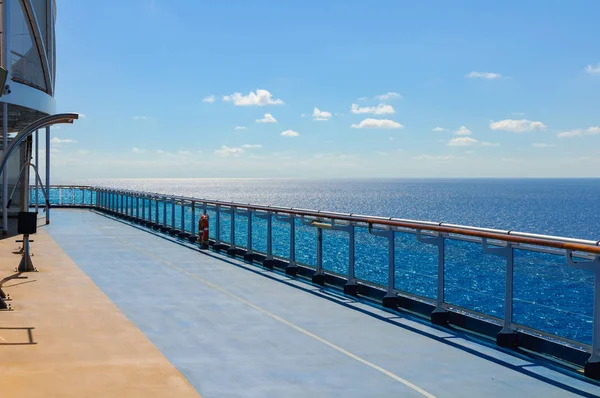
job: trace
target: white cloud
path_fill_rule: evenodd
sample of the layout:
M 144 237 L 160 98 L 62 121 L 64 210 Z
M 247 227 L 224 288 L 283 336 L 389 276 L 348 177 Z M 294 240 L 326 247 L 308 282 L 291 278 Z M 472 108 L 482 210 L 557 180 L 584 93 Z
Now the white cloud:
M 436 127 L 431 130 L 435 132 L 440 132 L 445 131 L 445 129 L 441 127 Z
M 189 155 L 192 153 L 189 151 L 183 150 L 179 150 L 177 153 L 180 155 L 185 156 Z
M 501 145 L 499 143 L 489 142 L 483 142 L 479 143 L 483 146 L 490 147 L 497 147 Z
M 90 152 L 91 151 L 87 150 L 81 149 L 83 150 L 79 150 L 78 149 L 77 154 L 82 155 L 86 155 L 90 153 Z
M 133 153 L 143 153 L 147 151 L 145 149 L 141 149 L 136 147 L 133 147 L 132 150 Z
M 55 147 L 52 147 L 50 150 L 51 153 L 59 153 L 60 151 L 61 150 Z
M 518 160 L 514 158 L 501 158 L 501 161 L 506 162 L 517 162 Z
M 354 114 L 364 114 L 369 113 L 378 115 L 391 114 L 395 113 L 394 108 L 390 105 L 385 104 L 381 103 L 375 107 L 361 107 L 357 104 L 351 104 L 351 112 Z
M 497 73 L 485 72 L 479 72 L 473 71 L 471 72 L 464 77 L 469 78 L 478 78 L 491 80 L 501 78 L 501 75 Z
M 368 99 L 368 97 L 361 97 L 357 98 L 357 101 L 363 101 Z
M 540 143 L 533 143 L 532 146 L 536 148 L 543 148 L 556 147 L 556 144 Z
M 447 161 L 458 160 L 462 160 L 465 158 L 460 157 L 445 155 L 436 156 L 432 155 L 420 155 L 413 158 L 417 160 L 438 161 Z
M 586 65 L 588 66 L 584 69 L 587 73 L 597 75 L 595 74 L 600 74 L 600 63 L 597 63 L 599 64 L 595 67 L 592 65 Z
M 216 99 L 215 95 L 211 95 L 209 96 L 205 97 L 201 100 L 204 102 L 209 103 L 214 103 Z
M 449 141 L 447 145 L 450 146 L 470 146 L 478 143 L 479 142 L 475 139 L 470 137 L 455 137 Z
M 299 133 L 292 130 L 286 130 L 280 134 L 281 136 L 290 137 L 296 137 L 300 135 Z
M 162 154 L 166 154 L 167 152 L 165 150 L 159 149 L 155 151 L 157 152 L 155 153 Z
M 513 115 L 518 116 L 523 116 L 526 114 L 523 112 L 513 112 Z
M 303 112 L 300 116 L 304 118 L 308 115 L 305 114 Z
M 332 116 L 332 115 L 330 112 L 322 111 L 315 107 L 313 112 L 313 116 L 314 120 L 318 120 L 325 121 L 329 120 Z
M 70 139 L 61 139 L 57 137 L 55 137 L 51 139 L 51 143 L 54 144 L 59 144 L 57 145 L 68 143 L 73 143 L 77 142 L 77 141 Z
M 569 138 L 590 135 L 600 134 L 600 127 L 595 126 L 597 127 L 590 127 L 587 129 L 578 129 L 567 131 L 557 133 L 557 137 L 562 138 Z
M 397 122 L 387 119 L 377 119 L 367 118 L 362 121 L 358 124 L 352 124 L 351 127 L 354 128 L 379 128 L 390 129 L 403 128 L 404 126 Z
M 233 129 L 237 131 L 241 130 L 245 130 L 247 128 L 244 126 L 237 126 Z
M 546 125 L 540 121 L 532 121 L 525 119 L 516 120 L 510 119 L 507 119 L 496 122 L 492 121 L 490 123 L 490 130 L 499 130 L 515 132 L 536 131 L 541 131 L 546 129 Z
M 393 92 L 388 92 L 388 93 L 381 95 L 376 96 L 375 99 L 382 100 L 380 101 L 385 101 L 394 98 L 400 98 L 401 96 L 400 94 Z
M 455 132 L 456 135 L 470 135 L 473 133 L 467 127 L 463 125 L 457 130 Z
M 282 100 L 273 98 L 271 93 L 269 91 L 261 89 L 257 89 L 256 92 L 251 92 L 245 96 L 238 92 L 232 94 L 228 96 L 223 96 L 223 101 L 228 102 L 233 102 L 237 106 L 254 106 L 277 105 L 285 103 Z
M 262 145 L 260 144 L 245 144 L 241 146 L 242 148 L 251 149 L 262 148 Z
M 240 148 L 234 148 L 226 146 L 227 145 L 221 145 L 223 146 L 219 149 L 214 151 L 215 154 L 221 157 L 239 156 L 240 154 L 244 153 L 244 149 Z
M 134 115 L 133 120 L 148 120 L 151 118 L 147 116 L 135 116 Z
M 259 123 L 275 123 L 278 121 L 269 113 L 265 113 L 264 116 L 264 118 L 260 119 L 256 119 L 256 122 Z

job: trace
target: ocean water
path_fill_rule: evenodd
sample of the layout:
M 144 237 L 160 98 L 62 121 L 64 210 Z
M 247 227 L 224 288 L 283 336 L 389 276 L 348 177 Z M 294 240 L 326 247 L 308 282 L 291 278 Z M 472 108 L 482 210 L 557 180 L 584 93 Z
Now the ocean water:
M 595 209 L 600 196 L 600 179 L 558 179 L 356 180 L 213 179 L 144 179 L 140 180 L 99 180 L 77 181 L 78 184 L 181 195 L 207 199 L 271 205 L 452 223 L 595 240 L 600 240 L 600 213 Z M 590 345 L 592 333 L 593 276 L 591 272 L 568 267 L 564 256 L 517 249 L 515 253 L 513 318 L 516 323 Z M 445 298 L 448 303 L 502 318 L 504 308 L 505 258 L 484 253 L 480 244 L 447 239 L 445 261 Z M 396 232 L 395 237 L 395 288 L 435 300 L 437 280 L 437 248 L 418 242 L 413 234 Z M 355 264 L 357 277 L 383 285 L 387 285 L 387 239 L 370 234 L 366 229 L 357 228 L 355 240 L 356 248 Z M 347 273 L 348 255 L 348 234 L 338 231 L 324 231 L 323 265 L 325 269 L 343 274 Z M 316 264 L 316 229 L 295 221 L 297 262 L 312 266 Z M 276 257 L 289 258 L 289 223 L 273 220 L 273 250 Z M 253 249 L 266 252 L 266 220 L 253 218 Z M 235 215 L 235 242 L 245 247 L 247 239 L 247 220 L 245 216 Z M 219 238 L 230 242 L 231 215 L 222 211 Z M 211 237 L 216 237 L 215 210 L 209 212 Z M 184 211 L 186 229 L 191 229 L 191 213 L 188 208 Z M 177 207 L 174 220 L 177 226 L 181 221 L 181 209 Z M 171 223 L 171 210 L 167 207 L 166 219 Z M 160 205 L 160 220 L 164 216 Z

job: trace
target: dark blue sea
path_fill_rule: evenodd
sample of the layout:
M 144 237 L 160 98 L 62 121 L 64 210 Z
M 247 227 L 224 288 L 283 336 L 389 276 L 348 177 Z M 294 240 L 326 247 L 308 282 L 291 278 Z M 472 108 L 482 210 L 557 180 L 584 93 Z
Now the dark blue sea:
M 320 180 L 286 179 L 143 179 L 139 180 L 104 180 L 76 181 L 81 184 L 172 194 L 199 198 L 281 206 L 451 223 L 594 240 L 600 240 L 600 179 L 442 179 Z M 513 322 L 587 344 L 592 343 L 593 273 L 566 266 L 565 256 L 516 249 L 515 255 Z M 505 263 L 503 258 L 484 253 L 479 243 L 449 240 L 446 245 L 445 294 L 448 303 L 502 318 L 504 305 Z M 401 290 L 432 299 L 436 297 L 437 269 L 437 248 L 417 242 L 413 234 L 395 233 L 396 287 Z M 384 285 L 387 281 L 387 241 L 359 228 L 356 234 L 356 277 Z M 348 256 L 348 235 L 338 231 L 324 231 L 324 268 L 343 274 L 347 272 Z M 305 226 L 296 221 L 296 259 L 307 265 L 315 265 L 316 232 L 314 228 Z M 289 257 L 289 224 L 274 221 L 274 255 Z M 253 219 L 254 248 L 265 252 L 266 220 Z M 245 246 L 247 218 L 236 216 L 236 243 Z M 226 241 L 230 238 L 230 216 L 222 212 L 220 238 Z M 215 213 L 211 211 L 211 237 L 215 236 Z

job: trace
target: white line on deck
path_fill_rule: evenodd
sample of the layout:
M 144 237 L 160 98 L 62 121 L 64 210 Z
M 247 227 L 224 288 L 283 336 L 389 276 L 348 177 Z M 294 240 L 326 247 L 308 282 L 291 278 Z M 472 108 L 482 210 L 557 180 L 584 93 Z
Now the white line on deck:
M 435 398 L 437 397 L 416 385 L 401 377 L 340 347 L 329 341 L 321 337 L 256 305 L 228 291 L 223 288 L 212 283 L 175 265 L 168 261 L 136 246 L 111 234 L 106 231 L 101 232 L 111 235 L 124 244 L 155 259 L 168 266 L 190 277 L 199 281 L 207 286 L 224 294 L 286 325 L 309 337 L 310 337 L 349 357 L 397 381 L 418 392 L 424 396 L 430 398 Z

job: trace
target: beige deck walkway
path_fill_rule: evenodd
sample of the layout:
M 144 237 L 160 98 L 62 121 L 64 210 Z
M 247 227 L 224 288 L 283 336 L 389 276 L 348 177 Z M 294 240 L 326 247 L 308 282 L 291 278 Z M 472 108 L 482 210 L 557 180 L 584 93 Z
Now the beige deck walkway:
M 7 397 L 196 397 L 200 396 L 183 376 L 119 310 L 60 248 L 48 234 L 41 230 L 35 237 L 33 262 L 40 272 L 23 274 L 19 277 L 3 282 L 3 290 L 12 296 L 14 311 L 0 313 L 0 397 Z M 0 280 L 15 274 L 13 270 L 18 264 L 20 256 L 10 253 L 19 246 L 13 239 L 0 240 Z

